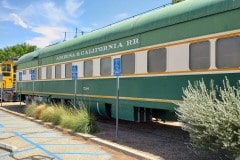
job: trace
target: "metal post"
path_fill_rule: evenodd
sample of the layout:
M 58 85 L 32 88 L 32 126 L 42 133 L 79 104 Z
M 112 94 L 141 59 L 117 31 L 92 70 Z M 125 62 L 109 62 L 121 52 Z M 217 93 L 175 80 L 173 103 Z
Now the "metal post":
M 34 79 L 33 82 L 33 95 L 34 97 L 35 88 L 34 84 L 35 86 L 34 81 Z
M 3 96 L 3 77 L 1 73 L 0 77 L 1 89 L 1 94 L 0 92 L 1 96 L 1 106 L 2 108 Z
M 22 82 L 20 80 L 20 88 L 19 86 L 20 92 L 20 98 L 19 96 L 20 100 L 20 108 L 21 106 L 21 94 L 22 86 Z
M 119 115 L 119 76 L 117 76 L 117 84 L 116 88 L 117 86 L 116 91 L 116 135 L 115 138 L 117 142 L 118 139 L 118 129 Z
M 75 80 L 74 87 L 74 107 L 76 110 L 76 100 L 77 86 L 77 80 L 75 78 L 74 82 Z
M 3 96 L 3 83 L 1 82 L 2 85 L 1 90 L 1 106 L 2 108 Z
M 74 102 L 73 106 L 76 110 L 76 101 L 77 87 L 78 72 L 78 66 L 76 65 L 72 65 L 72 80 L 74 80 Z

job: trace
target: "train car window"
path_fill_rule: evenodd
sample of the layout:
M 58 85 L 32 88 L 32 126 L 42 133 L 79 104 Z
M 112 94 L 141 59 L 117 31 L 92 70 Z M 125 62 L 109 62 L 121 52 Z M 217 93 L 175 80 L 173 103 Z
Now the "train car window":
M 2 71 L 5 72 L 10 72 L 11 70 L 11 65 L 9 64 L 2 64 Z
M 135 55 L 133 52 L 132 54 L 128 54 L 124 55 L 121 56 L 122 66 L 122 74 L 134 74 L 135 72 Z
M 27 70 L 30 75 L 31 75 L 32 71 L 33 70 L 34 70 L 35 76 L 35 80 L 39 79 L 38 78 L 37 76 L 38 76 L 37 70 L 38 69 L 35 68 Z M 24 71 L 23 70 L 23 72 L 24 72 Z
M 112 66 L 111 68 L 112 64 L 112 62 L 111 57 L 106 57 L 108 58 L 102 58 L 100 61 L 100 75 L 103 76 L 111 75 Z
M 37 70 L 38 72 L 37 68 L 34 68 L 35 72 L 34 70 L 35 74 L 35 80 L 39 79 L 38 78 L 38 74 Z
M 23 72 L 23 75 L 26 75 L 26 70 L 21 71 Z
M 55 67 L 55 78 L 61 78 L 61 64 L 57 65 Z
M 161 72 L 166 71 L 166 48 L 159 48 L 161 49 L 152 50 L 148 51 L 148 56 L 147 54 L 148 60 L 147 66 L 148 68 L 148 72 Z
M 91 60 L 87 60 L 89 61 L 84 61 L 84 76 L 92 76 L 93 74 L 93 61 Z
M 52 77 L 52 66 L 47 66 L 46 71 L 46 77 L 47 79 L 51 79 Z
M 2 76 L 10 76 L 10 73 L 8 71 L 7 73 L 5 72 L 1 73 L 4 75 Z
M 38 78 L 39 80 L 42 79 L 42 68 L 38 68 Z
M 69 64 L 65 64 L 65 78 L 71 78 L 72 76 L 72 63 L 67 63 Z
M 210 42 L 208 41 L 204 41 L 202 42 L 198 42 L 190 44 L 189 49 L 190 49 L 189 60 L 189 68 L 192 70 L 205 69 L 209 69 L 210 65 Z
M 11 66 L 12 65 L 8 64 L 6 66 L 6 71 L 11 72 Z
M 240 65 L 240 36 L 233 36 L 235 37 L 230 37 L 219 39 L 216 42 L 216 67 L 219 68 L 226 68 L 239 67 Z
M 18 66 L 13 66 L 14 73 L 16 73 L 17 67 Z

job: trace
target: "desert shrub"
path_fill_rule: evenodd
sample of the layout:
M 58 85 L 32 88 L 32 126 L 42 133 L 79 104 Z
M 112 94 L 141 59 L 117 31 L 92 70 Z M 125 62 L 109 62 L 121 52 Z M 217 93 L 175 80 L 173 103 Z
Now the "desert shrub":
M 63 115 L 62 113 L 61 119 L 60 126 L 64 128 L 72 129 L 73 131 L 73 124 L 75 119 L 75 115 L 74 113 L 70 111 L 65 108 L 65 111 Z
M 96 131 L 96 125 L 94 116 L 90 114 L 90 112 L 85 108 L 87 107 L 81 107 L 77 112 L 75 116 L 75 119 L 73 123 L 73 130 L 76 132 L 88 133 L 92 133 Z
M 87 110 L 85 105 L 81 106 L 80 109 L 70 109 L 62 105 L 54 106 L 48 106 L 44 104 L 37 106 L 36 102 L 31 104 L 32 105 L 27 106 L 26 110 L 26 114 L 29 116 L 36 117 L 34 118 L 40 119 L 46 122 L 51 122 L 55 125 L 60 125 L 61 127 L 70 129 L 76 132 L 88 133 L 92 133 L 96 131 L 96 125 L 94 116 L 90 114 L 91 113 Z
M 36 111 L 37 104 L 34 100 L 31 104 L 27 105 L 25 109 L 24 110 L 25 114 L 30 117 L 34 117 L 35 109 Z
M 40 119 L 40 117 L 43 111 L 47 108 L 46 104 L 41 104 L 37 106 L 34 112 L 34 118 L 39 119 Z
M 193 86 L 190 82 L 188 87 L 183 90 L 184 95 L 183 98 L 184 102 L 177 105 L 181 106 L 177 109 L 177 113 L 181 122 L 183 122 L 183 129 L 189 132 L 190 136 L 190 143 L 194 150 L 199 153 L 214 153 L 222 157 L 227 158 L 231 158 L 235 157 L 240 154 L 240 88 L 238 83 L 237 87 L 230 86 L 229 81 L 226 79 L 223 83 L 223 87 L 214 86 L 213 81 L 208 89 L 203 80 L 195 82 Z
M 62 116 L 65 112 L 65 107 L 62 105 L 57 105 L 59 106 L 54 106 L 54 112 L 52 116 L 53 120 L 52 118 L 52 123 L 55 125 L 59 125 L 61 121 Z
M 74 132 L 89 133 L 93 133 L 96 129 L 95 120 L 94 118 L 85 107 L 81 107 L 80 109 L 74 110 L 65 109 L 65 113 L 62 115 L 60 124 L 63 128 L 67 128 L 73 130 Z
M 49 106 L 44 110 L 43 111 L 40 116 L 40 119 L 44 121 L 45 122 L 52 122 L 53 120 L 53 116 L 55 111 L 53 106 Z

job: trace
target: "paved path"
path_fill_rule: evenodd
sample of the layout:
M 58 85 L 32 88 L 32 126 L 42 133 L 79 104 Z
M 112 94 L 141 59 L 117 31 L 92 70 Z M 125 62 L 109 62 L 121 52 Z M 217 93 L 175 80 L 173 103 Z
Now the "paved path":
M 75 140 L 72 136 L 66 135 L 53 129 L 49 129 L 43 126 L 25 119 L 8 113 L 0 110 L 0 160 L 4 159 L 8 160 L 15 159 L 22 159 L 26 160 L 31 159 L 43 159 L 45 160 L 50 159 L 63 160 L 61 159 L 72 160 L 85 160 L 83 159 L 90 160 L 105 160 L 112 159 L 112 155 L 101 148 L 97 145 L 89 144 L 83 141 Z M 8 150 L 3 150 L 4 146 Z M 11 149 L 13 152 L 11 153 Z

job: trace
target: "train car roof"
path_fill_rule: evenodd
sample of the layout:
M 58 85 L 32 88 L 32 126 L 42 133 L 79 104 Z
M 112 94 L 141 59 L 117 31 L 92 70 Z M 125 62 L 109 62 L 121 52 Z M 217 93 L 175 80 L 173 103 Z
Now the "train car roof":
M 86 34 L 77 38 L 54 45 L 43 48 L 27 54 L 22 56 L 17 63 L 23 63 L 32 60 L 36 58 L 41 58 L 50 56 L 75 50 L 112 41 L 118 39 L 131 36 L 148 31 L 176 24 L 181 23 L 195 19 L 222 12 L 235 9 L 240 7 L 240 0 L 209 0 L 205 1 L 195 0 L 185 0 L 183 2 L 158 9 L 139 15 L 130 18 L 113 24 Z

